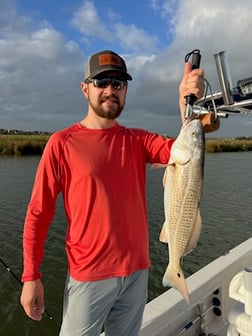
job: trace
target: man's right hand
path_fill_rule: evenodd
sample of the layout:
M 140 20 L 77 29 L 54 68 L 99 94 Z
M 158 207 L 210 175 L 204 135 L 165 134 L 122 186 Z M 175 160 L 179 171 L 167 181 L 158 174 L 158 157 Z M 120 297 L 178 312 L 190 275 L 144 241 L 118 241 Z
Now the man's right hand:
M 37 280 L 24 282 L 22 291 L 20 299 L 20 302 L 24 309 L 27 316 L 34 320 L 38 320 L 37 321 L 41 320 L 43 314 L 45 309 L 44 304 L 44 288 L 42 283 L 40 279 Z

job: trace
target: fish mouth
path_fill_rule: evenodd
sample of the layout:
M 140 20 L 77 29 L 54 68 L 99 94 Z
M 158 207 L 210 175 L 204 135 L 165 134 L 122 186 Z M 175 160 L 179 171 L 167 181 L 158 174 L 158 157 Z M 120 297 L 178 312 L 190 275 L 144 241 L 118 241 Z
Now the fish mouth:
M 186 119 L 183 124 L 182 126 L 182 130 L 183 129 L 187 128 L 193 124 L 200 122 L 201 121 L 197 118 L 192 119 L 188 118 L 190 119 Z

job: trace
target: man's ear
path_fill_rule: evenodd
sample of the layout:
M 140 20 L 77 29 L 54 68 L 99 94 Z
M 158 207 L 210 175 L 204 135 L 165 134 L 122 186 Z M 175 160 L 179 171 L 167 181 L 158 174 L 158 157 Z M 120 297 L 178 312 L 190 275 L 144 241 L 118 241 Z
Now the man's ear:
M 88 84 L 84 82 L 81 82 L 81 88 L 82 92 L 86 98 L 88 95 Z

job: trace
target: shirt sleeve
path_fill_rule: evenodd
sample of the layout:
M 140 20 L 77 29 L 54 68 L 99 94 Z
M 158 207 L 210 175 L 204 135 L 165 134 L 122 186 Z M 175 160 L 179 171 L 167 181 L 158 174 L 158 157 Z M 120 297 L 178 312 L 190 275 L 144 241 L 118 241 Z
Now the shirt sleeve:
M 31 197 L 27 210 L 25 220 L 23 236 L 23 256 L 24 268 L 22 276 L 22 282 L 35 280 L 42 277 L 42 275 L 39 269 L 44 253 L 44 245 L 49 226 L 54 216 L 57 197 L 60 190 L 60 177 L 59 150 L 54 136 L 51 136 L 45 148 L 38 167 L 36 174 Z
M 146 148 L 147 154 L 147 162 L 152 164 L 155 163 L 163 164 L 167 164 L 169 160 L 171 148 L 175 140 L 175 138 L 171 138 L 162 136 L 158 134 L 147 132 L 144 137 L 144 147 Z

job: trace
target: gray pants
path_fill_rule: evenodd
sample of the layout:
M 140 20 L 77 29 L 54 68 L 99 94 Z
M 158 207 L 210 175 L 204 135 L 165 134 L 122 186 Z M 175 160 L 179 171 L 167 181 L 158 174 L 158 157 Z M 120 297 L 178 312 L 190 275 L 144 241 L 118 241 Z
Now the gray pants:
M 104 326 L 106 336 L 138 336 L 141 325 L 143 312 L 147 298 L 148 280 L 148 270 L 140 270 L 127 277 L 117 277 L 99 281 L 87 282 L 82 282 L 74 280 L 71 276 L 67 276 L 65 289 L 63 311 L 63 319 L 60 334 L 60 336 L 99 336 Z

